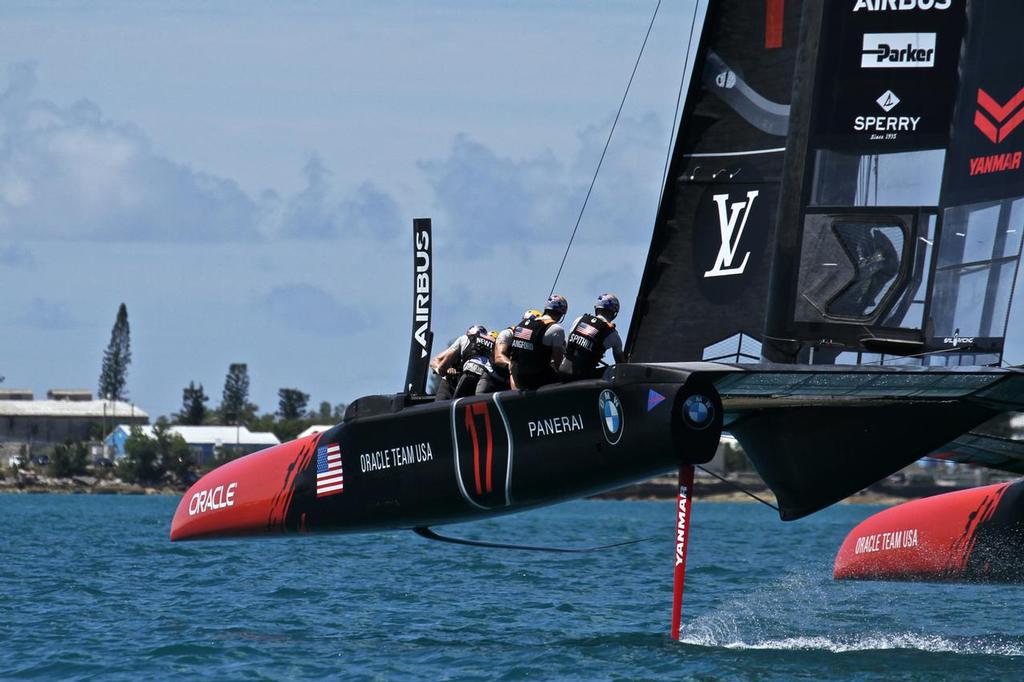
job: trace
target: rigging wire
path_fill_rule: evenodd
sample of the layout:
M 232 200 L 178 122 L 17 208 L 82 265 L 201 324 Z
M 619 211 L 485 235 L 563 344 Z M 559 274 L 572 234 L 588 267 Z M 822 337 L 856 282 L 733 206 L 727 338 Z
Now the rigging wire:
M 612 138 L 645 48 L 659 10 L 662 0 L 658 0 L 653 13 L 642 44 L 613 122 L 587 192 L 577 218 L 571 235 L 548 296 L 553 294 L 581 221 Z
M 746 489 L 742 486 L 719 475 L 700 465 L 694 465 L 699 469 L 705 473 L 732 487 L 759 502 L 771 508 L 777 512 L 780 511 L 778 506 L 760 497 Z
M 678 90 L 674 113 L 670 126 L 670 132 L 663 172 L 661 184 L 662 191 L 662 195 L 659 199 L 659 205 L 663 195 L 673 149 L 675 140 L 677 133 L 676 124 L 679 118 L 679 113 L 684 85 L 686 81 L 687 66 L 689 65 L 690 54 L 698 10 L 700 2 L 694 2 L 694 9 L 685 57 Z M 681 130 L 681 121 L 679 129 Z
M 618 542 L 606 545 L 591 547 L 569 548 L 545 546 L 522 545 L 472 540 L 443 535 L 426 526 L 412 528 L 416 534 L 426 539 L 453 544 L 494 549 L 506 549 L 554 553 L 587 553 L 601 551 L 630 545 L 657 539 L 654 537 L 648 537 Z

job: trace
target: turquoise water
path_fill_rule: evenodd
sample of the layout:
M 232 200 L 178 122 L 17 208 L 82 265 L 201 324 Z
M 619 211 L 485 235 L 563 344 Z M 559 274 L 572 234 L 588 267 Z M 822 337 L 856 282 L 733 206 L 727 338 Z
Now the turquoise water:
M 653 535 L 660 539 L 592 555 L 558 555 L 475 549 L 431 542 L 408 533 L 170 544 L 166 534 L 178 498 L 0 494 L 0 678 L 160 679 L 196 676 L 216 678 L 619 679 L 1018 679 L 1024 677 L 1024 592 L 1014 587 L 832 582 L 832 556 L 848 529 L 876 509 L 841 506 L 802 521 L 784 524 L 761 505 L 695 503 L 682 644 L 668 638 L 673 557 L 673 503 L 583 501 L 521 515 L 447 529 L 448 533 L 503 542 L 562 545 L 598 544 Z

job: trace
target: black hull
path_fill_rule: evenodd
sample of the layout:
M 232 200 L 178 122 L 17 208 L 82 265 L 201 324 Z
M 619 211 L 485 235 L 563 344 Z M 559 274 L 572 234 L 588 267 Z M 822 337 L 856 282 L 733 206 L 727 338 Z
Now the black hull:
M 320 435 L 278 446 L 223 465 L 196 483 L 183 498 L 172 524 L 171 539 L 294 532 L 354 532 L 446 524 L 511 513 L 612 489 L 678 468 L 681 463 L 704 463 L 713 457 L 721 432 L 723 409 L 717 393 L 708 381 L 679 371 L 659 374 L 656 382 L 631 379 L 586 381 L 529 391 L 515 391 L 409 407 L 392 413 L 352 418 Z

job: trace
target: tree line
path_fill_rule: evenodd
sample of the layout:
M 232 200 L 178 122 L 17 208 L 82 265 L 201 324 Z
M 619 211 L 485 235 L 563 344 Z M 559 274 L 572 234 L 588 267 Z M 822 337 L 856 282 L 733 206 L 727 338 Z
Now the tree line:
M 219 405 L 211 407 L 203 384 L 192 381 L 182 390 L 182 406 L 178 413 L 156 419 L 153 438 L 134 428 L 125 443 L 125 458 L 119 464 L 119 476 L 130 482 L 156 483 L 169 475 L 185 483 L 196 469 L 195 457 L 182 437 L 170 431 L 172 425 L 242 425 L 252 431 L 273 433 L 282 442 L 290 440 L 313 424 L 334 424 L 342 419 L 346 405 L 321 401 L 316 409 L 309 409 L 310 395 L 294 387 L 278 389 L 278 410 L 261 414 L 258 406 L 249 400 L 250 382 L 246 363 L 231 363 L 225 378 Z M 127 376 L 131 358 L 130 328 L 126 305 L 121 303 L 103 356 L 99 381 L 99 395 L 109 400 L 127 400 Z M 50 469 L 56 476 L 69 476 L 85 473 L 88 458 L 85 444 L 66 443 L 55 447 Z
M 249 389 L 250 383 L 247 364 L 241 363 L 231 363 L 225 378 L 220 403 L 215 409 L 207 406 L 210 399 L 202 383 L 196 384 L 193 380 L 182 390 L 182 408 L 173 415 L 172 424 L 191 425 L 215 424 L 244 425 L 252 431 L 271 431 L 282 441 L 290 440 L 313 424 L 336 423 L 343 417 L 346 406 L 343 402 L 335 405 L 327 401 L 321 401 L 316 409 L 309 409 L 310 395 L 297 388 L 279 388 L 278 393 L 278 404 L 276 412 L 260 414 L 259 407 L 249 400 Z
M 316 410 L 308 409 L 310 395 L 297 388 L 279 388 L 278 393 L 278 407 L 275 412 L 260 414 L 259 407 L 248 400 L 250 384 L 247 365 L 243 363 L 231 363 L 226 375 L 219 405 L 214 408 L 207 407 L 210 397 L 206 394 L 203 384 L 192 381 L 183 389 L 181 410 L 170 417 L 170 423 L 184 425 L 243 425 L 254 431 L 271 431 L 282 441 L 290 440 L 313 423 L 333 423 L 340 420 L 346 407 L 344 403 L 333 405 L 326 401 L 321 402 Z M 125 400 L 127 396 L 127 374 L 131 359 L 130 329 L 126 305 L 122 302 L 119 306 L 109 343 L 103 355 L 99 384 L 99 396 L 109 400 Z

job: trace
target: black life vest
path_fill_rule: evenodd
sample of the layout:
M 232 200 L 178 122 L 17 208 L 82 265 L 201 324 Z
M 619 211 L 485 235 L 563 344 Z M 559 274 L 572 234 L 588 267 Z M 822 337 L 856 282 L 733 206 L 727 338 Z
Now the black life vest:
M 534 373 L 543 371 L 550 366 L 553 348 L 542 343 L 546 330 L 553 320 L 543 317 L 521 321 L 514 329 L 510 345 L 509 355 L 518 372 Z
M 482 357 L 489 359 L 493 357 L 493 353 L 495 346 L 495 342 L 493 338 L 486 334 L 470 337 L 470 342 L 464 355 L 464 359 L 468 360 L 477 357 Z
M 570 332 L 566 342 L 566 358 L 572 363 L 574 371 L 586 371 L 594 369 L 605 352 L 605 341 L 615 328 L 615 324 L 595 315 L 587 314 L 582 316 Z

